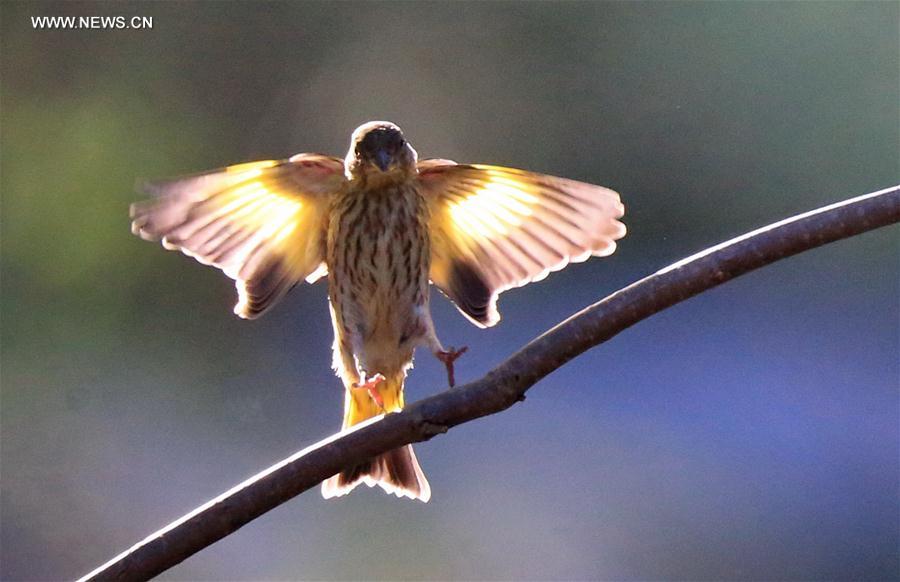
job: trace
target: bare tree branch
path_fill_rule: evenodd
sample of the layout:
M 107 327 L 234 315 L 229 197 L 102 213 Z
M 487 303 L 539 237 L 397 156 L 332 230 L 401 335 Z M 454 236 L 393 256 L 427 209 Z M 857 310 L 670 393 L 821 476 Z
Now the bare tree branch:
M 747 272 L 803 251 L 900 221 L 900 185 L 802 214 L 743 235 L 676 263 L 618 291 L 567 319 L 532 341 L 480 379 L 414 403 L 401 412 L 374 419 L 312 445 L 251 478 L 172 523 L 85 576 L 82 580 L 138 580 L 151 578 L 233 532 L 240 527 L 349 466 L 407 443 L 427 440 L 459 424 L 502 411 L 522 399 L 532 385 L 579 354 L 660 311 Z

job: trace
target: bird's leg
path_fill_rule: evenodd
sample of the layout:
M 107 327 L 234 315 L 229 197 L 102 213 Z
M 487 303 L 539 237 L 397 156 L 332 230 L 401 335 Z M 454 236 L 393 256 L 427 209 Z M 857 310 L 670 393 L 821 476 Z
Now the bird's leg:
M 454 363 L 460 356 L 466 352 L 468 348 L 466 345 L 458 349 L 451 348 L 447 350 L 442 349 L 434 351 L 435 357 L 441 361 L 445 366 L 447 371 L 449 386 L 453 387 L 455 383 Z
M 375 403 L 383 410 L 384 408 L 384 403 L 383 399 L 377 390 L 377 386 L 382 382 L 385 381 L 385 377 L 379 373 L 373 376 L 363 383 L 354 382 L 351 387 L 354 389 L 366 390 Z
M 454 363 L 461 355 L 467 351 L 468 347 L 464 346 L 458 349 L 451 348 L 446 350 L 439 340 L 434 330 L 430 317 L 426 321 L 426 330 L 425 340 L 435 357 L 445 365 L 447 372 L 449 386 L 453 387 L 455 383 Z

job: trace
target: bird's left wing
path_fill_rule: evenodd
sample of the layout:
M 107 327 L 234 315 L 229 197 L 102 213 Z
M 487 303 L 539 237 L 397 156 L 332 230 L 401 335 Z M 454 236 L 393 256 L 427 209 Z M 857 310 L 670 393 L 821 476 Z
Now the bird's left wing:
M 157 195 L 155 199 L 133 204 L 131 208 L 132 231 L 147 240 L 161 240 L 164 247 L 171 250 L 179 250 L 205 264 L 213 265 L 235 280 L 239 298 L 234 312 L 245 319 L 258 317 L 303 278 L 312 283 L 325 272 L 322 254 L 325 216 L 330 195 L 340 189 L 345 181 L 342 161 L 336 158 L 312 154 L 301 154 L 286 160 L 245 163 L 198 175 L 142 185 L 145 191 Z
M 538 280 L 572 262 L 584 261 L 592 255 L 605 256 L 614 252 L 617 240 L 625 235 L 625 226 L 618 220 L 625 212 L 618 193 L 604 187 L 515 169 L 483 165 L 458 165 L 446 160 L 423 160 L 419 165 L 419 183 L 431 209 L 432 260 L 430 274 L 431 281 L 448 296 L 467 317 L 481 327 L 491 326 L 501 319 L 495 305 L 498 294 L 506 289 Z

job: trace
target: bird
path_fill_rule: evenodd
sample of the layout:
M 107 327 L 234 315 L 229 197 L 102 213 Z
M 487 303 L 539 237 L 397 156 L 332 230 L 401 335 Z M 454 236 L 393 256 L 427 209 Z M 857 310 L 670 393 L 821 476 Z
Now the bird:
M 511 168 L 480 164 L 461 164 L 441 158 L 420 159 L 398 126 L 388 121 L 368 121 L 353 131 L 345 158 L 303 152 L 286 159 L 248 162 L 185 177 L 143 183 L 142 190 L 153 197 L 131 205 L 132 232 L 215 267 L 235 281 L 238 299 L 233 312 L 241 318 L 254 319 L 267 312 L 296 284 L 327 279 L 329 308 L 334 331 L 333 368 L 344 384 L 343 429 L 404 407 L 404 384 L 416 348 L 427 348 L 445 365 L 450 387 L 455 384 L 454 363 L 467 348 L 445 348 L 437 336 L 430 311 L 431 285 L 439 290 L 474 324 L 483 329 L 498 324 L 497 298 L 502 291 L 540 280 L 570 263 L 612 254 L 625 232 L 624 207 L 617 191 L 583 182 Z M 387 493 L 428 502 L 432 491 L 410 444 L 341 471 L 321 484 L 324 498 L 344 496 L 361 483 L 380 486 Z

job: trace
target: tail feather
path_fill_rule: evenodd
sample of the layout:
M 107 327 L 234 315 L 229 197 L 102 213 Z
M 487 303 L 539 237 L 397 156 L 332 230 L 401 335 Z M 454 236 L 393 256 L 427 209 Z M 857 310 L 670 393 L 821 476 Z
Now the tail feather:
M 421 469 L 411 445 L 407 445 L 374 458 L 330 478 L 323 483 L 322 494 L 326 499 L 346 495 L 362 482 L 370 487 L 379 486 L 387 493 L 427 502 L 431 495 L 430 486 Z
M 387 493 L 427 502 L 431 495 L 430 485 L 424 475 L 411 445 L 407 445 L 370 459 L 350 469 L 345 470 L 322 483 L 322 495 L 326 498 L 339 497 L 347 494 L 363 482 L 370 487 L 379 486 Z M 403 406 L 403 383 L 405 374 L 401 373 L 387 378 L 376 387 L 384 406 L 383 410 L 365 390 L 346 389 L 345 408 L 343 428 L 347 428 L 379 414 L 401 410 Z

